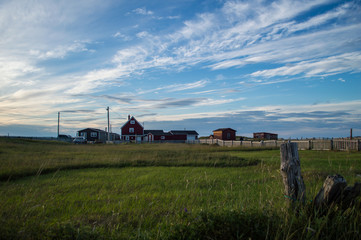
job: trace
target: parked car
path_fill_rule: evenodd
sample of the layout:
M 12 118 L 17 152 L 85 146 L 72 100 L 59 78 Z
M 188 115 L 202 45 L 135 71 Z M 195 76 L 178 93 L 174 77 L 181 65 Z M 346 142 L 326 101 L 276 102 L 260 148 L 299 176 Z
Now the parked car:
M 86 141 L 85 137 L 81 136 L 77 136 L 79 137 L 75 137 L 73 141 L 73 143 L 79 144 L 83 144 L 87 143 L 87 139 Z

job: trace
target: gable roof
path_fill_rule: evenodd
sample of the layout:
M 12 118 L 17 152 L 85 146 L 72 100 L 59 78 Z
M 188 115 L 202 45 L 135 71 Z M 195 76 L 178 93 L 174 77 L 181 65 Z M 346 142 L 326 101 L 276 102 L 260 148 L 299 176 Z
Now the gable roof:
M 122 130 L 124 126 L 128 124 L 131 120 L 136 120 L 134 121 L 144 129 L 143 125 L 138 122 L 133 115 L 130 119 L 129 117 L 129 119 L 121 128 Z
M 174 135 L 200 135 L 194 130 L 171 130 L 170 133 Z
M 228 130 L 235 131 L 235 132 L 237 131 L 231 128 L 218 128 L 220 129 L 213 130 L 213 132 L 218 131 L 223 131 Z
M 76 131 L 78 132 L 87 131 L 88 130 L 96 132 L 105 132 L 106 134 L 106 131 L 100 129 L 92 128 L 86 128 L 84 129 Z

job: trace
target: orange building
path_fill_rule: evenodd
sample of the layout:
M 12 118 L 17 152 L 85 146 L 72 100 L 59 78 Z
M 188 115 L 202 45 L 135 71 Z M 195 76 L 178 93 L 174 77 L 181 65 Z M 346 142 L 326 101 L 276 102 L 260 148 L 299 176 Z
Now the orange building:
M 236 130 L 229 128 L 220 128 L 213 131 L 213 135 L 214 139 L 227 140 L 236 140 Z

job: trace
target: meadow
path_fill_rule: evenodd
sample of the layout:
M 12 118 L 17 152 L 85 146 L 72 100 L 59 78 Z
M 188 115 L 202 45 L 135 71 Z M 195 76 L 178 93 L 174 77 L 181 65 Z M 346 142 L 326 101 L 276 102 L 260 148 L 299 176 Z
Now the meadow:
M 326 213 L 320 214 L 314 210 L 311 201 L 321 187 L 327 175 L 337 173 L 343 175 L 350 185 L 361 181 L 361 152 L 312 151 L 300 151 L 302 173 L 306 186 L 307 203 L 295 211 L 287 208 L 288 199 L 284 196 L 282 180 L 279 170 L 280 160 L 279 149 L 262 149 L 232 148 L 209 145 L 163 144 L 78 145 L 51 141 L 40 141 L 0 138 L 0 239 L 338 239 L 359 239 L 361 232 L 361 203 L 359 198 L 355 206 L 345 209 L 335 206 Z

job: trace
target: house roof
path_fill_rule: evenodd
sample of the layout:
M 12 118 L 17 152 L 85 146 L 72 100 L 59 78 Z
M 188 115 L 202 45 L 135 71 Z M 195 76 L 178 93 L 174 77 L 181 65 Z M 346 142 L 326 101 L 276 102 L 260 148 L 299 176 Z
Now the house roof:
M 200 135 L 194 130 L 171 130 L 170 133 L 174 135 Z
M 163 130 L 144 130 L 144 134 L 147 134 L 151 133 L 153 135 L 164 135 L 165 134 Z
M 237 131 L 231 128 L 218 128 L 220 129 L 213 130 L 213 132 L 218 131 L 223 131 L 228 130 L 235 131 L 235 132 Z
M 100 129 L 92 128 L 86 128 L 84 129 L 76 131 L 78 132 L 87 131 L 88 130 L 96 132 L 107 132 L 105 131 Z
M 120 128 L 123 129 L 123 128 L 126 124 L 132 120 L 135 120 L 137 124 L 141 126 L 143 128 L 144 128 L 142 124 L 141 124 L 136 120 L 134 116 L 130 117 L 130 119 Z
M 266 132 L 256 132 L 253 134 L 265 134 L 278 135 L 278 134 Z

